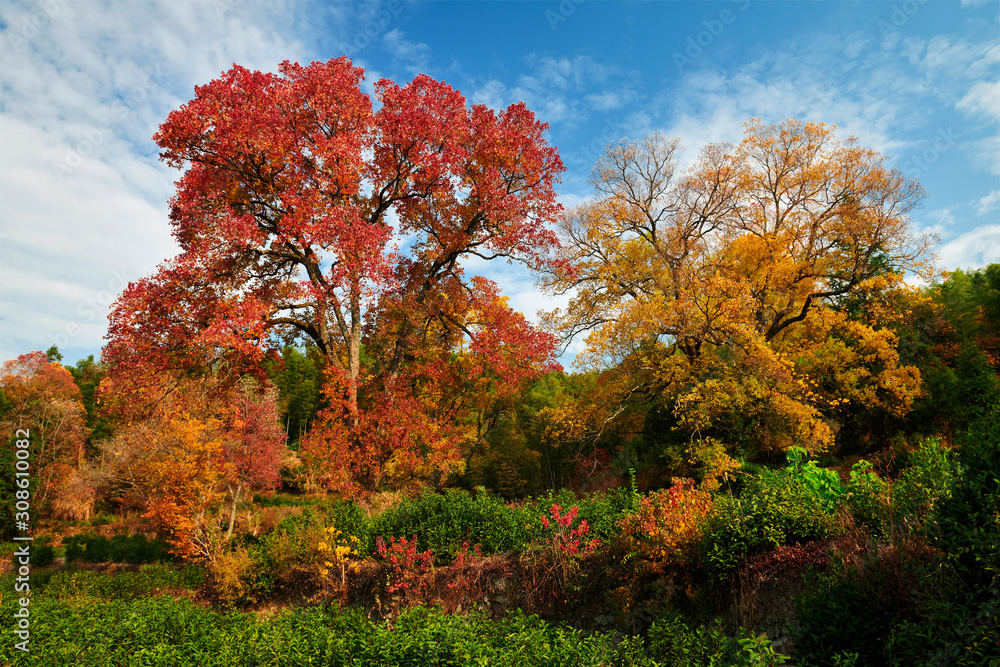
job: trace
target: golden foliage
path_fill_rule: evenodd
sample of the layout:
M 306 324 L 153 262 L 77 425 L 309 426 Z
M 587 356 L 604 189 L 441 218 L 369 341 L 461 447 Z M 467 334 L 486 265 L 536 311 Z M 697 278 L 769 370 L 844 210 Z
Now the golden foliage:
M 852 404 L 898 416 L 906 413 L 921 390 L 917 369 L 900 366 L 893 333 L 880 327 L 899 320 L 894 295 L 902 290 L 905 271 L 928 271 L 930 238 L 911 238 L 908 214 L 924 195 L 920 185 L 885 165 L 885 158 L 850 139 L 838 142 L 831 127 L 792 120 L 770 127 L 751 119 L 742 143 L 708 145 L 692 168 L 682 174 L 677 168 L 678 141 L 655 135 L 610 146 L 594 168 L 591 180 L 600 198 L 568 212 L 560 224 L 567 270 L 549 272 L 545 284 L 552 292 L 573 294 L 569 307 L 546 314 L 547 325 L 565 337 L 586 334 L 587 348 L 577 362 L 594 370 L 614 369 L 622 382 L 612 402 L 637 393 L 661 398 L 671 405 L 680 424 L 698 439 L 713 434 L 724 441 L 736 414 L 752 420 L 760 449 L 781 451 L 797 445 L 819 452 L 834 446 L 838 410 Z M 562 420 L 571 435 L 573 421 Z

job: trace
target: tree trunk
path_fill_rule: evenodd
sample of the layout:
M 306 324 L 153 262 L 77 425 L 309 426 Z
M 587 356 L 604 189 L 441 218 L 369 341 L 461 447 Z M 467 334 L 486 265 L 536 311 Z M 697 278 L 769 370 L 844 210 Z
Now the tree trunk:
M 231 485 L 227 485 L 231 496 L 231 504 L 228 528 L 225 539 L 226 542 L 230 541 L 234 530 L 236 511 L 239 498 L 242 493 L 242 485 L 239 484 L 236 486 L 235 493 Z

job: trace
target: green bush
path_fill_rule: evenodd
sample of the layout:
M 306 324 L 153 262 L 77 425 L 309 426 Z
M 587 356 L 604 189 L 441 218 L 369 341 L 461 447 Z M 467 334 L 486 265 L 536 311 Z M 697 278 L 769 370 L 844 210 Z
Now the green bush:
M 974 666 L 999 664 L 1000 656 L 1000 590 L 993 589 L 984 599 L 974 600 L 953 575 L 932 563 L 923 565 L 912 561 L 892 564 L 867 563 L 867 567 L 836 570 L 814 578 L 808 591 L 795 599 L 797 626 L 795 634 L 797 660 L 807 665 L 832 667 L 843 663 L 843 657 L 854 655 L 857 665 L 953 665 Z M 899 567 L 910 570 L 908 576 L 900 577 Z
M 47 536 L 40 536 L 32 541 L 30 549 L 31 555 L 31 565 L 34 567 L 44 567 L 52 563 L 55 557 L 55 549 L 50 545 L 51 537 Z
M 308 508 L 300 514 L 285 518 L 275 529 L 252 544 L 248 550 L 254 565 L 246 571 L 253 578 L 246 582 L 248 595 L 260 599 L 266 598 L 282 587 L 295 582 L 296 570 L 312 565 L 318 558 L 317 546 L 324 537 L 327 525 L 326 514 L 317 509 Z
M 550 493 L 535 500 L 529 504 L 537 515 L 533 519 L 533 523 L 537 523 L 540 516 L 549 514 L 552 504 L 559 504 L 565 509 L 575 506 L 579 509 L 577 516 L 580 520 L 586 520 L 590 528 L 589 537 L 599 539 L 605 542 L 612 541 L 619 533 L 618 523 L 624 516 L 637 510 L 641 496 L 634 488 L 622 487 L 603 492 L 592 494 L 580 499 L 571 491 L 565 489 L 555 494 Z
M 15 534 L 16 491 L 20 489 L 17 483 L 15 464 L 16 438 L 12 437 L 5 441 L 0 449 L 0 539 L 6 540 Z M 29 484 L 28 490 L 34 498 L 36 487 L 36 475 L 28 475 Z M 0 388 L 0 416 L 3 415 L 7 402 L 2 390 Z
M 332 526 L 340 530 L 344 533 L 358 538 L 359 544 L 355 549 L 362 557 L 370 554 L 365 549 L 369 542 L 372 535 L 372 521 L 366 512 L 355 503 L 347 501 L 335 500 L 320 508 L 324 516 L 324 521 L 327 526 Z
M 169 545 L 161 540 L 148 540 L 144 534 L 129 535 L 119 534 L 110 539 L 97 535 L 79 535 L 63 538 L 67 563 L 79 561 L 90 563 L 114 562 L 119 563 L 142 564 L 160 562 L 172 562 L 177 559 L 169 552 Z
M 851 472 L 845 500 L 856 524 L 866 530 L 875 537 L 883 536 L 890 521 L 890 484 L 872 471 L 869 461 L 861 460 L 854 465 Z
M 784 472 L 799 481 L 811 494 L 817 498 L 828 513 L 832 513 L 837 510 L 845 493 L 839 475 L 833 470 L 818 467 L 816 462 L 808 460 L 808 452 L 802 447 L 792 447 L 787 455 L 787 466 Z
M 57 571 L 45 580 L 31 580 L 32 588 L 43 592 L 46 597 L 64 599 L 95 598 L 105 600 L 128 600 L 139 597 L 152 595 L 169 590 L 185 590 L 199 587 L 204 579 L 204 571 L 197 565 L 180 566 L 165 564 L 142 565 L 139 570 L 134 572 L 120 571 L 111 576 L 98 571 L 69 568 Z
M 896 515 L 894 519 L 914 529 L 921 527 L 924 520 L 933 510 L 938 500 L 949 495 L 956 472 L 955 464 L 950 451 L 935 438 L 928 438 L 921 441 L 916 449 L 908 454 L 908 464 L 892 487 L 892 504 Z
M 873 580 L 863 578 L 856 570 L 847 570 L 812 577 L 807 592 L 795 599 L 797 626 L 795 634 L 796 658 L 806 664 L 821 666 L 835 666 L 834 656 L 857 654 L 862 665 L 885 665 L 886 647 L 895 619 L 873 594 L 879 584 L 878 574 Z
M 609 541 L 618 533 L 617 521 L 637 506 L 637 494 L 631 489 L 618 489 L 580 499 L 571 491 L 565 489 L 534 499 L 508 505 L 499 497 L 484 493 L 473 494 L 457 489 L 448 489 L 441 493 L 425 490 L 419 497 L 401 502 L 385 511 L 371 522 L 368 553 L 372 552 L 376 537 L 408 538 L 417 534 L 419 551 L 431 549 L 440 564 L 448 564 L 463 550 L 463 544 L 480 545 L 482 553 L 488 554 L 527 549 L 534 543 L 541 528 L 541 516 L 548 516 L 553 503 L 568 509 L 577 506 L 579 520 L 586 520 L 590 528 L 589 536 Z
M 426 490 L 417 498 L 403 501 L 384 512 L 373 521 L 368 552 L 374 551 L 374 540 L 378 537 L 410 537 L 415 534 L 418 538 L 418 551 L 432 550 L 441 563 L 449 563 L 461 552 L 463 543 L 479 544 L 483 553 L 490 554 L 523 548 L 531 542 L 531 533 L 527 526 L 538 523 L 539 517 L 532 505 L 507 506 L 501 498 L 484 493 L 474 495 L 460 489 L 449 489 L 442 493 Z
M 112 515 L 107 513 L 102 513 L 94 516 L 86 522 L 88 524 L 92 526 L 97 526 L 106 525 L 114 522 L 116 518 Z
M 40 536 L 29 542 L 22 542 L 12 543 L 12 548 L 9 549 L 9 556 L 15 571 L 20 565 L 20 560 L 21 556 L 17 553 L 18 548 L 25 546 L 29 547 L 29 554 L 30 566 L 34 568 L 40 568 L 51 564 L 55 556 L 55 550 L 50 544 L 51 538 L 48 536 Z
M 643 654 L 641 638 L 619 638 L 603 633 L 588 633 L 552 625 L 536 617 L 519 614 L 495 621 L 481 615 L 451 616 L 434 609 L 415 609 L 401 613 L 391 626 L 369 622 L 360 611 L 334 611 L 315 607 L 292 610 L 271 618 L 235 612 L 222 615 L 187 600 L 164 596 L 79 604 L 42 594 L 32 600 L 31 654 L 17 651 L 10 640 L 0 645 L 0 663 L 18 666 L 32 664 L 74 664 L 127 665 L 131 667 L 211 667 L 227 665 L 292 666 L 307 664 L 361 667 L 413 667 L 427 665 L 515 667 L 598 666 L 653 666 Z M 0 615 L 10 618 L 17 603 L 13 596 L 5 596 L 0 604 Z
M 702 543 L 702 553 L 707 572 L 716 577 L 725 577 L 748 557 L 780 546 L 822 539 L 833 535 L 837 525 L 824 500 L 796 476 L 781 471 L 767 473 L 745 482 L 742 494 L 737 499 L 721 494 L 717 499 L 717 512 L 709 521 Z
M 765 636 L 757 637 L 741 629 L 738 637 L 727 637 L 718 618 L 712 625 L 698 625 L 695 629 L 683 615 L 672 612 L 667 612 L 656 618 L 647 632 L 647 655 L 661 667 L 744 666 L 765 666 L 782 664 L 788 660 L 786 656 L 775 653 L 771 641 Z
M 653 623 L 647 632 L 647 654 L 665 667 L 693 667 L 712 664 L 717 664 L 727 647 L 727 638 L 718 619 L 714 625 L 692 628 L 684 616 L 678 613 L 669 612 L 660 615 Z
M 928 532 L 933 544 L 946 553 L 946 561 L 952 564 L 970 590 L 981 591 L 1000 585 L 1000 466 L 1000 409 L 975 424 L 960 438 L 958 453 L 958 474 L 946 493 L 939 493 Z

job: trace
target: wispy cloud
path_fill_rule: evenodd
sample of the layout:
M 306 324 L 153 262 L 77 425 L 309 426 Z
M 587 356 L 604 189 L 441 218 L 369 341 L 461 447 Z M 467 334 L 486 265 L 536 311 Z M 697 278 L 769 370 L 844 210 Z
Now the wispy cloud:
M 149 273 L 155 265 L 175 252 L 165 209 L 176 174 L 160 163 L 151 137 L 170 110 L 194 96 L 193 83 L 206 83 L 236 63 L 272 72 L 283 59 L 300 59 L 305 52 L 298 42 L 285 36 L 289 7 L 280 2 L 265 4 L 159 3 L 138 1 L 126 3 L 61 3 L 43 29 L 22 42 L 9 37 L 38 11 L 36 3 L 3 3 L 0 18 L 6 27 L 3 43 L 3 98 L 0 107 L 0 188 L 3 192 L 2 299 L 4 306 L 0 358 L 8 358 L 26 350 L 61 342 L 69 353 L 100 347 L 112 292 L 123 290 L 122 275 L 134 280 Z
M 979 214 L 985 214 L 994 210 L 1000 209 L 1000 190 L 993 190 L 987 195 L 971 203 L 975 205 Z
M 995 121 L 1000 121 L 1000 80 L 991 82 L 976 82 L 966 95 L 959 100 L 956 107 L 974 114 L 979 114 Z
M 431 58 L 431 51 L 426 43 L 416 43 L 405 39 L 405 33 L 399 29 L 393 29 L 385 34 L 384 39 L 385 46 L 394 59 L 394 65 L 400 67 L 411 75 L 427 73 Z

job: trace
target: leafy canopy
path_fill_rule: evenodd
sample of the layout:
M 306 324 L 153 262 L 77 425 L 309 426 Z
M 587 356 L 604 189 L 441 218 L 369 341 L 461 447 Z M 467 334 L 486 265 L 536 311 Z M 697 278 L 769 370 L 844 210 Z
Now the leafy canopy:
M 303 338 L 318 348 L 327 368 L 325 394 L 331 405 L 312 444 L 329 455 L 347 450 L 353 469 L 330 475 L 351 487 L 360 474 L 370 486 L 385 477 L 387 447 L 398 453 L 401 475 L 432 475 L 452 470 L 461 436 L 452 427 L 458 411 L 450 407 L 467 387 L 453 385 L 456 362 L 481 385 L 473 390 L 501 396 L 553 366 L 555 339 L 536 330 L 509 308 L 493 282 L 465 277 L 461 262 L 467 258 L 516 260 L 537 268 L 556 266 L 557 236 L 545 226 L 560 212 L 553 187 L 563 168 L 556 151 L 542 137 L 547 128 L 521 103 L 497 113 L 479 104 L 469 108 L 459 92 L 422 74 L 403 87 L 384 79 L 375 83 L 376 106 L 362 88 L 363 70 L 342 57 L 305 66 L 284 62 L 276 75 L 235 67 L 196 91 L 195 98 L 170 114 L 155 136 L 165 162 L 184 171 L 171 202 L 171 224 L 181 252 L 151 276 L 129 285 L 113 310 L 104 358 L 110 370 L 105 394 L 125 411 L 146 405 L 170 377 L 224 368 L 233 378 L 244 372 L 260 373 L 262 359 Z M 377 433 L 370 448 L 359 433 L 364 422 Z M 428 456 L 442 463 L 423 466 Z
M 582 357 L 584 365 L 616 377 L 618 398 L 645 396 L 648 401 L 667 399 L 682 427 L 698 441 L 715 437 L 731 443 L 750 436 L 765 449 L 783 450 L 796 443 L 820 450 L 833 442 L 835 428 L 828 421 L 850 401 L 871 401 L 891 414 L 905 413 L 919 389 L 919 373 L 899 366 L 893 332 L 877 330 L 878 322 L 858 322 L 840 305 L 848 296 L 882 294 L 901 287 L 905 271 L 923 269 L 930 239 L 911 239 L 907 215 L 924 195 L 919 185 L 886 166 L 884 157 L 849 140 L 837 142 L 831 127 L 792 120 L 770 127 L 752 119 L 740 144 L 710 144 L 688 171 L 678 168 L 679 141 L 655 135 L 611 145 L 592 171 L 592 183 L 599 197 L 568 212 L 560 222 L 563 262 L 545 276 L 550 291 L 572 295 L 569 307 L 548 314 L 548 324 L 566 338 L 585 333 L 588 346 Z

